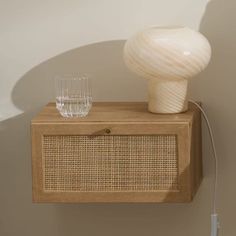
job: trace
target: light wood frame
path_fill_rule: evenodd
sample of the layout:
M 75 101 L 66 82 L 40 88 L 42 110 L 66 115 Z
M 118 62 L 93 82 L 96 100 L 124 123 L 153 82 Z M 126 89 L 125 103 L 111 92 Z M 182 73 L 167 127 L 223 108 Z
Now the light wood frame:
M 199 111 L 195 108 L 191 113 L 191 119 L 182 120 L 174 119 L 177 116 L 173 116 L 173 121 L 153 121 L 147 122 L 140 121 L 108 122 L 110 121 L 100 122 L 91 121 L 85 122 L 75 121 L 71 122 L 67 120 L 64 122 L 53 122 L 49 120 L 33 120 L 31 128 L 32 134 L 32 164 L 33 186 L 33 202 L 121 202 L 155 202 L 159 203 L 164 202 L 187 202 L 191 201 L 199 186 L 202 179 L 201 139 L 201 120 Z M 43 191 L 43 160 L 42 145 L 43 135 L 98 135 L 101 133 L 107 135 L 177 135 L 178 169 L 178 181 L 180 187 L 178 191 L 174 190 L 152 192 L 47 192 Z M 111 131 L 109 134 L 102 132 L 107 128 Z M 116 108 L 116 102 L 112 105 Z

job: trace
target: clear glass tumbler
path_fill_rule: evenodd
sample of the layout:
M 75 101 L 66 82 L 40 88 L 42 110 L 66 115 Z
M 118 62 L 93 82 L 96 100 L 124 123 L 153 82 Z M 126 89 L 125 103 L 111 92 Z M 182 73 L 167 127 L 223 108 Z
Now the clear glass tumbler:
M 60 113 L 63 117 L 85 117 L 89 112 L 92 106 L 92 98 L 91 89 L 88 76 L 84 75 L 70 75 L 66 76 L 56 77 L 55 81 L 56 99 L 56 107 Z

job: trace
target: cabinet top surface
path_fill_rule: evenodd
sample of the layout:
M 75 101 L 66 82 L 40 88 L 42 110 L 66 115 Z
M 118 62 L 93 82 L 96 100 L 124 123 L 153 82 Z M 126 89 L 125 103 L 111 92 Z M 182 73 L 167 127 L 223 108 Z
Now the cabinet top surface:
M 55 103 L 50 103 L 44 107 L 40 113 L 34 118 L 33 117 L 32 123 L 70 123 L 93 122 L 175 122 L 188 122 L 192 120 L 194 112 L 198 109 L 192 104 L 189 104 L 189 108 L 187 112 L 176 114 L 154 114 L 149 112 L 147 108 L 147 103 L 143 102 L 94 102 L 92 107 L 89 113 L 86 117 L 80 118 L 65 118 L 60 115 L 56 108 Z

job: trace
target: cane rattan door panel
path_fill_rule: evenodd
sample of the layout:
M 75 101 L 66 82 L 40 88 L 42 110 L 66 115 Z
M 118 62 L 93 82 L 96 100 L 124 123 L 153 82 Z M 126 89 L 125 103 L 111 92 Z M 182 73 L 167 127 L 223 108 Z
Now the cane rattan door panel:
M 136 136 L 133 135 L 127 136 L 118 135 L 114 136 L 102 135 L 91 138 L 89 136 L 63 135 L 47 135 L 43 137 L 43 181 L 44 191 L 55 192 L 115 192 L 119 191 L 152 192 L 162 190 L 178 190 L 178 163 L 176 135 Z
M 193 133 L 200 137 L 199 124 L 200 120 L 195 110 L 196 115 L 185 121 L 164 122 L 154 121 L 149 122 L 132 119 L 128 121 L 115 121 L 109 122 L 105 117 L 103 121 L 69 120 L 60 121 L 42 120 L 42 115 L 32 121 L 32 146 L 33 168 L 33 198 L 35 202 L 183 202 L 191 200 L 201 180 L 201 162 L 199 146 L 193 150 L 191 146 L 200 144 L 199 140 L 193 139 Z M 196 160 L 192 160 L 192 156 L 199 155 Z M 114 104 L 113 111 L 118 104 Z

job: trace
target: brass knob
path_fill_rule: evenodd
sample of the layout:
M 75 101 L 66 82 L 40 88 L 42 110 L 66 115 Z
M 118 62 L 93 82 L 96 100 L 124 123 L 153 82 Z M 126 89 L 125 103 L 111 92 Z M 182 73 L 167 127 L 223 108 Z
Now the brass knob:
M 110 134 L 111 132 L 112 131 L 108 128 L 106 128 L 105 131 L 106 134 Z

